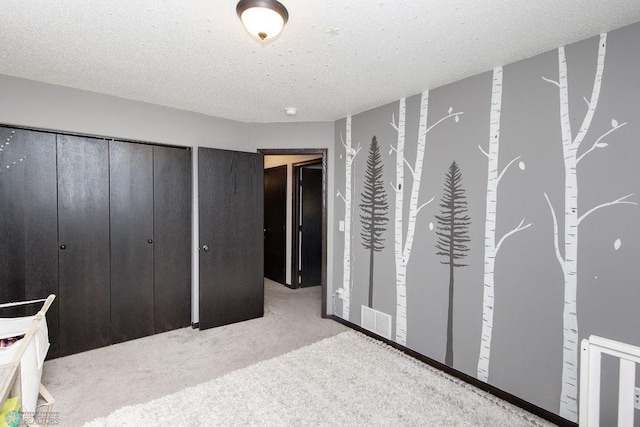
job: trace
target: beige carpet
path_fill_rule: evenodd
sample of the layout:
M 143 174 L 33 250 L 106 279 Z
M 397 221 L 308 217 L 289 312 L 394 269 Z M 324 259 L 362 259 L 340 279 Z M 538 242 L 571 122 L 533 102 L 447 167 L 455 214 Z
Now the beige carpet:
M 384 344 L 353 331 L 348 331 L 286 354 L 144 404 L 127 406 L 106 417 L 90 422 L 84 427 L 153 427 L 163 425 L 192 427 L 205 426 L 317 426 L 327 425 L 350 426 L 502 426 L 519 427 L 552 425 L 547 422 L 408 356 Z
M 46 362 L 42 381 L 56 399 L 54 414 L 60 425 L 77 426 L 98 417 L 103 417 L 125 405 L 146 402 L 210 380 L 225 374 L 280 355 L 347 330 L 342 324 L 320 317 L 321 287 L 292 290 L 266 279 L 265 284 L 265 317 L 249 321 L 203 331 L 186 328 L 57 359 Z

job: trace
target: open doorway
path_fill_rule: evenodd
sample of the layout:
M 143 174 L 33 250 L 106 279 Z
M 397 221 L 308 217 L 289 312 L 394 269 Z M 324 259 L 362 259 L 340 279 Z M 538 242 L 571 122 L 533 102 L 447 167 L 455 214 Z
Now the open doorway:
M 327 253 L 327 149 L 261 149 L 257 150 L 264 155 L 265 181 L 265 277 L 290 288 L 322 285 L 322 316 L 326 318 Z M 286 191 L 283 183 L 286 174 Z M 284 245 L 280 241 L 284 235 Z M 284 260 L 282 254 L 284 246 Z

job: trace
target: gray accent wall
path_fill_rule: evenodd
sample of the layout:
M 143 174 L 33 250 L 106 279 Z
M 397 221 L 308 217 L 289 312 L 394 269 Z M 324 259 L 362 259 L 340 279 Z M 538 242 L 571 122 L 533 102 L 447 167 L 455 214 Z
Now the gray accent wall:
M 504 66 L 500 126 L 499 171 L 520 155 L 503 176 L 497 189 L 496 242 L 524 219 L 523 225 L 532 224 L 505 239 L 495 259 L 494 289 L 495 293 L 489 384 L 559 415 L 563 364 L 563 327 L 564 277 L 555 253 L 553 220 L 544 193 L 557 211 L 561 253 L 563 249 L 565 176 L 558 87 L 542 79 L 559 80 L 558 49 L 529 59 Z M 470 221 L 467 257 L 460 261 L 468 265 L 456 268 L 453 304 L 453 369 L 477 377 L 483 314 L 483 289 L 488 161 L 478 146 L 489 149 L 493 70 L 429 91 L 428 127 L 451 112 L 462 112 L 457 123 L 451 117 L 428 131 L 418 205 L 436 198 L 419 212 L 406 276 L 407 347 L 444 364 L 447 335 L 449 269 L 436 254 L 437 224 L 446 171 L 454 160 L 460 168 Z M 640 23 L 609 32 L 600 96 L 592 123 L 577 156 L 589 150 L 600 136 L 618 126 L 600 141 L 600 145 L 580 161 L 578 168 L 578 210 L 580 215 L 599 205 L 633 194 L 623 201 L 640 203 Z M 579 226 L 577 303 L 580 340 L 592 334 L 640 346 L 638 306 L 640 299 L 640 206 L 618 203 L 595 210 Z M 362 245 L 359 203 L 364 184 L 368 149 L 374 134 L 380 144 L 389 209 L 384 249 L 375 255 L 373 308 L 392 316 L 393 338 L 397 337 L 394 236 L 396 168 L 397 133 L 390 123 L 399 116 L 399 101 L 352 116 L 352 147 L 362 146 L 352 165 L 351 301 L 349 321 L 361 326 L 360 307 L 367 304 L 369 285 L 369 253 Z M 599 36 L 566 47 L 570 120 L 574 139 L 584 119 L 594 84 Z M 616 420 L 617 368 L 613 361 L 604 360 L 602 425 L 612 425 Z M 416 157 L 421 94 L 406 98 L 406 131 L 405 158 L 413 167 Z M 343 199 L 334 196 L 334 284 L 337 290 L 343 283 L 344 232 L 338 227 L 345 214 Z M 346 119 L 335 121 L 335 193 L 345 189 L 345 147 Z M 403 236 L 406 236 L 412 175 L 405 165 Z M 341 317 L 343 300 L 335 293 L 329 303 Z

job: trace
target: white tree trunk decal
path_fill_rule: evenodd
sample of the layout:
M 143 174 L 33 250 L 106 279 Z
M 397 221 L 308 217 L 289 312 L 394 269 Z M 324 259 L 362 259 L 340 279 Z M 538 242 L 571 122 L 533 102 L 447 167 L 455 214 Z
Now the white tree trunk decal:
M 345 205 L 344 230 L 343 278 L 342 291 L 342 318 L 349 321 L 350 315 L 351 276 L 351 240 L 352 210 L 352 196 L 353 192 L 352 185 L 352 167 L 354 159 L 360 150 L 360 144 L 356 149 L 352 148 L 351 131 L 351 115 L 346 118 L 346 136 L 342 143 L 345 148 L 345 194 L 343 195 L 338 191 L 337 196 L 343 200 Z
M 609 144 L 600 142 L 607 135 L 627 124 L 612 120 L 610 129 L 600 136 L 589 149 L 578 157 L 578 150 L 589 129 L 596 110 L 600 92 L 605 60 L 607 33 L 600 35 L 596 71 L 590 100 L 584 98 L 588 108 L 576 137 L 572 138 L 571 124 L 569 112 L 568 80 L 566 59 L 563 46 L 558 49 L 559 79 L 555 81 L 542 77 L 546 81 L 558 87 L 559 91 L 561 132 L 565 170 L 564 247 L 564 257 L 561 252 L 559 241 L 559 226 L 554 208 L 546 193 L 544 194 L 552 216 L 554 231 L 554 244 L 555 254 L 564 275 L 563 344 L 563 358 L 562 381 L 560 404 L 560 416 L 573 421 L 578 421 L 578 350 L 579 343 L 577 309 L 577 292 L 578 226 L 589 215 L 602 207 L 620 204 L 637 204 L 627 200 L 633 194 L 629 194 L 613 201 L 601 204 L 587 211 L 583 215 L 578 215 L 578 192 L 577 165 L 587 155 L 597 148 L 605 148 Z
M 486 205 L 485 243 L 484 264 L 483 316 L 480 349 L 477 371 L 477 378 L 483 381 L 488 382 L 495 299 L 494 298 L 494 273 L 495 259 L 500 248 L 504 241 L 512 235 L 531 226 L 531 224 L 524 225 L 524 219 L 514 228 L 508 232 L 496 243 L 497 199 L 498 184 L 507 170 L 515 161 L 519 160 L 520 156 L 513 159 L 499 173 L 499 145 L 502 90 L 502 79 L 503 73 L 502 66 L 494 69 L 493 76 L 490 118 L 490 135 L 488 152 L 479 146 L 480 150 L 488 159 L 488 171 Z
M 423 91 L 421 99 L 418 140 L 415 163 L 412 167 L 404 156 L 406 117 L 406 98 L 402 98 L 399 102 L 399 115 L 397 124 L 393 116 L 391 124 L 398 134 L 397 147 L 391 146 L 391 152 L 396 151 L 396 185 L 390 183 L 395 193 L 395 206 L 394 241 L 396 272 L 396 342 L 406 347 L 407 326 L 406 271 L 411 252 L 415 231 L 417 216 L 420 210 L 434 200 L 434 197 L 418 207 L 421 178 L 426 144 L 426 136 L 429 131 L 447 119 L 453 117 L 457 123 L 462 112 L 453 113 L 450 107 L 448 114 L 427 128 L 428 97 L 428 91 Z M 404 190 L 403 186 L 405 165 L 409 170 L 413 178 L 410 196 L 409 209 L 406 238 L 403 229 Z

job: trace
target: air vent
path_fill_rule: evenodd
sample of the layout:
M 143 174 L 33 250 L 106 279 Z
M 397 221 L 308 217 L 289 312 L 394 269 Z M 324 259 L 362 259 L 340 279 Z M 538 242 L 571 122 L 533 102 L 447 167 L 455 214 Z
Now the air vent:
M 370 331 L 387 339 L 391 339 L 391 321 L 392 319 L 390 315 L 368 307 L 363 305 L 361 308 L 362 327 Z

